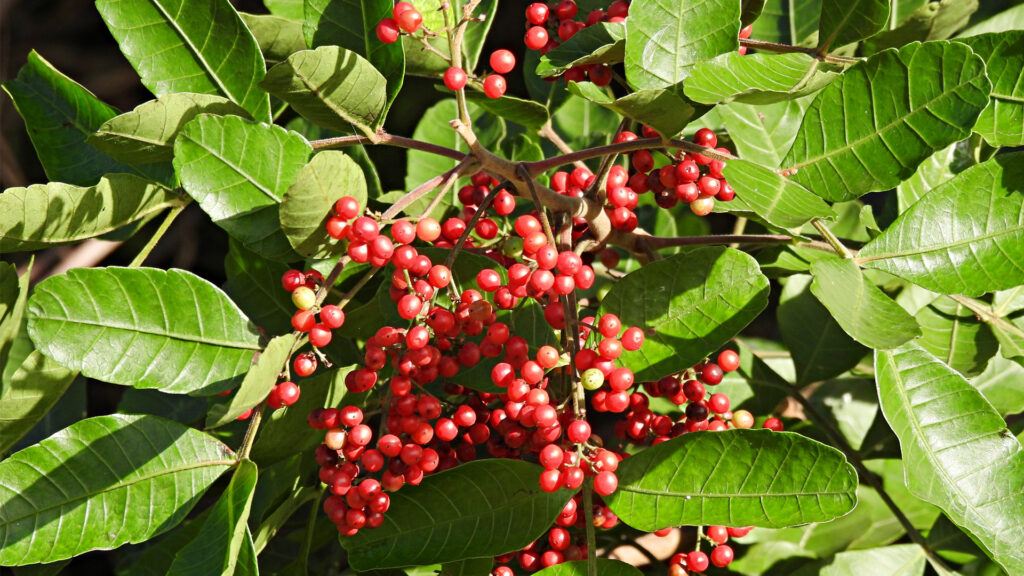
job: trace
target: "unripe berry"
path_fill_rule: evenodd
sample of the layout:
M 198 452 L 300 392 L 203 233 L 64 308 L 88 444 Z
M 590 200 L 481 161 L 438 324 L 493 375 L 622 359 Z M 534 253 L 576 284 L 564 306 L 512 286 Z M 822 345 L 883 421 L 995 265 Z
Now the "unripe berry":
M 599 390 L 604 383 L 605 378 L 603 373 L 598 368 L 589 368 L 580 375 L 581 382 L 585 389 L 593 391 L 594 390 Z
M 313 307 L 316 302 L 316 295 L 313 290 L 305 286 L 301 286 L 292 291 L 292 301 L 295 306 L 301 310 L 307 310 Z

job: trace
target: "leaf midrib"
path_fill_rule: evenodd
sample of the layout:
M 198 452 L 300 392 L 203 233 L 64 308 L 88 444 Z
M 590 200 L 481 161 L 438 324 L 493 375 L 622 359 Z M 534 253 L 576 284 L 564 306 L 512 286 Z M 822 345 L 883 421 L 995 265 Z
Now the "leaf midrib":
M 192 43 L 188 35 L 181 29 L 176 20 L 172 19 L 165 9 L 158 0 L 150 0 L 150 2 L 164 17 L 170 26 L 182 40 L 184 45 L 192 52 L 207 75 L 225 97 L 235 102 L 235 97 L 221 81 L 220 77 L 211 69 L 204 56 Z
M 106 324 L 95 321 L 45 315 L 46 314 L 34 313 L 33 319 L 58 322 L 64 322 L 108 329 L 122 330 L 141 334 L 168 338 L 184 342 L 203 344 L 235 349 L 259 351 L 263 349 L 257 344 L 253 345 L 245 344 L 240 342 L 206 338 L 198 339 L 189 337 L 173 332 L 158 332 L 118 323 Z
M 180 134 L 180 138 L 187 139 L 233 170 L 246 181 L 269 198 L 274 200 L 275 204 L 280 204 L 281 200 L 274 192 L 268 189 L 261 183 L 255 180 L 254 177 L 237 165 L 232 161 L 213 149 L 207 147 L 204 141 L 197 140 L 187 133 Z M 212 193 L 221 193 L 225 188 L 220 188 Z M 222 126 L 221 135 L 222 141 L 225 136 Z M 266 206 L 260 207 L 265 208 Z
M 45 512 L 64 507 L 68 504 L 90 499 L 99 495 L 153 480 L 162 476 L 175 474 L 199 468 L 220 466 L 231 467 L 236 465 L 237 461 L 233 459 L 227 460 L 204 460 L 169 468 L 161 469 L 160 471 L 138 477 L 129 482 L 123 482 L 80 496 L 61 501 L 59 504 L 34 509 L 35 514 L 28 514 L 12 519 L 6 519 L 0 523 L 0 528 L 14 524 L 28 518 L 38 517 Z
M 772 497 L 797 497 L 806 496 L 810 497 L 823 496 L 841 496 L 849 498 L 851 494 L 845 491 L 813 491 L 791 492 L 768 492 L 751 494 L 739 493 L 723 493 L 707 494 L 699 492 L 674 492 L 626 486 L 621 486 L 618 491 L 635 493 L 655 496 L 712 499 L 723 498 L 754 498 L 758 499 Z
M 831 151 L 806 159 L 799 163 L 789 166 L 786 170 L 793 171 L 806 166 L 811 165 L 843 153 L 875 138 L 880 138 L 882 133 L 886 133 L 901 124 L 906 124 L 906 119 L 917 114 L 923 110 L 927 110 L 933 104 L 955 93 L 966 86 L 972 85 L 978 76 L 974 75 L 970 79 L 944 91 L 917 108 L 911 110 L 905 115 L 882 127 L 878 128 L 866 135 Z M 900 61 L 905 67 L 907 72 L 906 76 L 909 82 L 910 76 L 910 66 Z
M 1024 224 L 1012 227 L 1005 228 L 982 235 L 964 239 L 942 245 L 928 246 L 919 249 L 900 252 L 895 252 L 866 256 L 859 256 L 854 259 L 858 264 L 884 259 L 904 258 L 912 256 L 956 248 L 975 243 L 979 243 L 1006 235 L 1014 234 L 1020 232 L 1024 232 Z

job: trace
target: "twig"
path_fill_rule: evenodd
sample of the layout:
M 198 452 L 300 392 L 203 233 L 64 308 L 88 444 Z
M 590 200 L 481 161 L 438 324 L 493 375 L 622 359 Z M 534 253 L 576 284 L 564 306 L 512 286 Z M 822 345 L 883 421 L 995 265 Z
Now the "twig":
M 372 139 L 366 136 L 351 135 L 310 141 L 313 150 L 318 150 L 359 145 L 389 145 L 402 148 L 418 150 L 457 160 L 461 160 L 465 157 L 464 153 L 454 149 L 430 143 L 391 134 L 381 131 Z
M 753 39 L 749 39 L 741 38 L 739 43 L 743 46 L 767 52 L 780 53 L 803 53 L 825 61 L 847 64 L 854 64 L 859 62 L 859 59 L 828 55 L 824 55 L 814 48 L 802 47 Z
M 464 154 L 460 156 L 461 162 L 453 168 L 442 174 L 438 175 L 410 191 L 397 201 L 382 214 L 381 220 L 390 220 L 394 218 L 406 208 L 427 194 L 451 179 L 453 177 L 457 178 L 468 166 L 474 163 L 473 157 Z
M 849 259 L 853 257 L 853 255 L 849 249 L 845 247 L 839 238 L 834 235 L 821 219 L 816 218 L 810 221 L 811 223 L 822 236 L 833 248 L 835 252 L 845 259 Z
M 454 264 L 458 254 L 463 248 L 466 242 L 478 223 L 500 191 L 501 191 L 511 184 L 506 181 L 493 188 L 489 194 L 484 199 L 466 226 L 466 228 L 450 251 L 445 260 L 444 265 L 450 270 Z
M 595 527 L 593 521 L 593 505 L 592 480 L 588 480 L 584 483 L 583 490 L 583 497 L 586 537 L 588 549 L 587 562 L 587 566 L 588 576 L 598 576 L 597 563 L 597 548 Z
M 129 267 L 137 267 L 141 266 L 160 240 L 180 213 L 186 208 L 190 201 L 186 201 L 178 206 L 171 208 L 158 228 L 149 239 L 146 244 L 135 257 L 129 265 Z
M 554 146 L 567 155 L 573 154 L 573 150 L 568 145 L 553 128 L 550 120 L 541 127 L 537 134 L 550 141 Z M 589 169 L 582 160 L 577 160 L 572 162 L 575 166 L 586 169 Z M 534 174 L 537 173 L 530 171 Z

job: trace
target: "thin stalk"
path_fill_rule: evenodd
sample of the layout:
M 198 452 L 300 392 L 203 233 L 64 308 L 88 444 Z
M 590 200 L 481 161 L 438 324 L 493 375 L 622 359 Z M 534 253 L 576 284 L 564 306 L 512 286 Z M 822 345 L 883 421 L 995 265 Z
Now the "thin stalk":
M 533 176 L 557 167 L 611 154 L 619 154 L 651 149 L 672 148 L 724 161 L 738 158 L 732 155 L 720 152 L 712 148 L 705 147 L 685 140 L 677 139 L 664 140 L 657 138 L 645 138 L 635 140 L 593 147 L 574 152 L 570 149 L 559 147 L 565 154 L 543 160 L 525 163 Z
M 381 216 L 381 220 L 390 220 L 394 218 L 406 208 L 413 203 L 443 184 L 458 176 L 464 171 L 466 167 L 474 162 L 471 156 L 463 155 L 460 154 L 461 162 L 455 167 L 450 170 L 431 179 L 410 191 L 391 206 Z
M 179 206 L 174 207 L 169 210 L 159 227 L 149 239 L 145 245 L 127 267 L 133 268 L 141 266 L 163 236 L 177 217 L 188 205 L 191 201 L 189 200 Z
M 586 538 L 588 548 L 587 555 L 587 568 L 588 576 L 598 576 L 597 563 L 597 552 L 596 533 L 593 521 L 593 505 L 592 482 L 588 480 L 584 483 L 583 492 Z
M 241 446 L 238 452 L 237 461 L 240 462 L 245 459 L 248 459 L 258 430 L 261 423 L 262 415 L 266 405 L 265 399 L 253 412 Z
M 442 0 L 441 9 L 445 26 L 449 31 L 447 35 L 448 43 L 452 66 L 461 69 L 463 68 L 461 48 L 460 39 L 462 38 L 453 31 L 451 14 L 452 8 L 450 3 L 458 0 Z M 463 124 L 468 127 L 471 125 L 471 121 L 466 104 L 465 89 L 462 88 L 456 91 L 456 98 L 459 117 Z
M 565 154 L 570 155 L 574 153 L 572 149 L 568 145 L 553 128 L 552 123 L 549 121 L 542 126 L 542 128 L 538 131 L 538 135 L 550 141 L 557 148 Z M 578 167 L 587 168 L 586 164 L 581 160 L 573 160 L 569 162 L 565 162 L 557 165 L 567 164 L 571 162 Z M 531 170 L 531 173 L 536 174 L 536 171 Z
M 324 492 L 322 491 L 320 497 L 312 499 L 312 505 L 310 511 L 310 516 L 308 520 L 305 535 L 299 556 L 299 574 L 308 575 L 308 561 L 312 546 L 315 530 L 316 520 L 320 507 L 320 501 Z
M 849 259 L 853 257 L 853 254 L 843 244 L 838 237 L 834 235 L 828 227 L 820 219 L 816 218 L 810 221 L 815 228 L 834 250 L 838 254 L 845 259 Z
M 461 160 L 465 157 L 464 153 L 454 149 L 413 139 L 395 135 L 382 131 L 377 134 L 374 139 L 364 136 L 353 135 L 315 140 L 310 142 L 313 149 L 318 150 L 360 145 L 389 145 L 402 148 L 418 150 L 457 160 Z
M 337 304 L 338 308 L 344 308 L 355 296 L 381 269 L 373 266 L 351 289 L 344 294 Z
M 469 236 L 473 231 L 476 225 L 490 206 L 498 193 L 506 187 L 511 185 L 508 181 L 504 181 L 493 189 L 485 198 L 466 226 L 466 228 L 450 251 L 445 261 L 444 265 L 450 270 L 454 264 L 458 254 L 463 248 Z
M 768 52 L 779 53 L 803 53 L 826 61 L 847 64 L 854 64 L 859 62 L 859 59 L 820 54 L 818 50 L 814 48 L 796 46 L 753 39 L 744 39 L 740 38 L 740 45 Z

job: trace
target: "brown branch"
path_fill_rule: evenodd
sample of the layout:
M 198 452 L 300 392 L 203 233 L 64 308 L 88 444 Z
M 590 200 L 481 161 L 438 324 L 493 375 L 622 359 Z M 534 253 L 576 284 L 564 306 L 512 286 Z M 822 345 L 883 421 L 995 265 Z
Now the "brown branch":
M 457 166 L 442 174 L 438 175 L 410 191 L 397 201 L 382 214 L 381 220 L 391 220 L 410 205 L 454 177 L 456 178 L 465 171 L 467 167 L 475 163 L 472 156 L 464 155 L 460 156 L 461 161 Z
M 391 134 L 380 130 L 377 135 L 375 140 L 368 137 L 355 135 L 314 140 L 310 142 L 313 149 L 318 150 L 360 145 L 375 145 L 379 144 L 423 151 L 461 161 L 466 156 L 463 152 L 442 146 Z
M 799 53 L 806 54 L 820 60 L 831 62 L 846 64 L 854 64 L 859 62 L 859 59 L 828 55 L 823 55 L 818 49 L 771 42 L 753 39 L 741 38 L 740 41 L 741 46 L 774 53 Z

